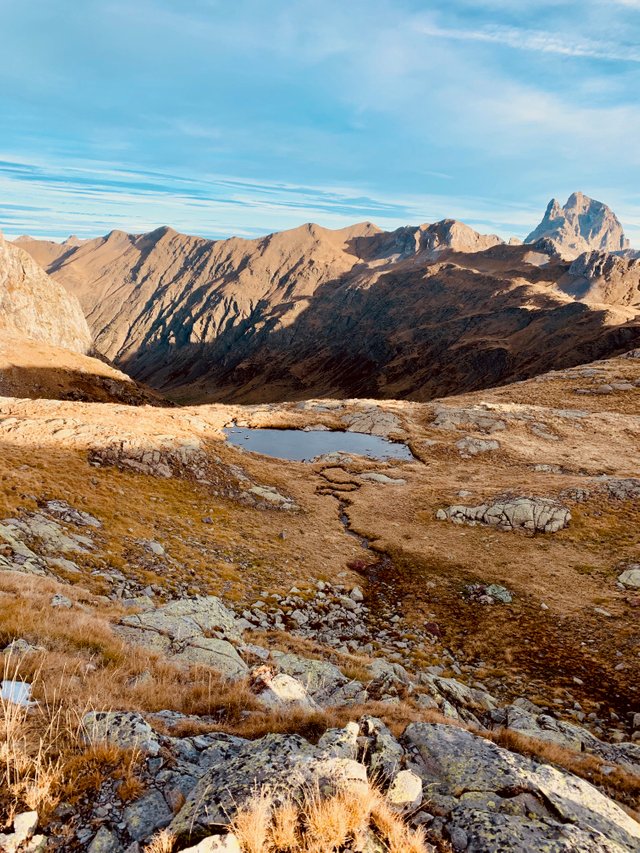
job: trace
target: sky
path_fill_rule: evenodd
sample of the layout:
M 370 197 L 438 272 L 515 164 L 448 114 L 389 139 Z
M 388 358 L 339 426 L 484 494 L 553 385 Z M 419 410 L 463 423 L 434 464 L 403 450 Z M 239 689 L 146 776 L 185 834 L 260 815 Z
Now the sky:
M 640 0 L 474 0 L 110 0 L 0 0 L 0 227 L 8 237 L 25 233 L 60 240 L 71 234 L 94 237 L 117 228 L 138 233 L 166 224 L 184 232 L 217 238 L 235 235 L 251 237 L 313 221 L 330 228 L 368 220 L 388 229 L 452 216 L 482 231 L 523 237 L 539 222 L 549 199 L 580 190 L 612 206 L 634 245 L 640 247 Z

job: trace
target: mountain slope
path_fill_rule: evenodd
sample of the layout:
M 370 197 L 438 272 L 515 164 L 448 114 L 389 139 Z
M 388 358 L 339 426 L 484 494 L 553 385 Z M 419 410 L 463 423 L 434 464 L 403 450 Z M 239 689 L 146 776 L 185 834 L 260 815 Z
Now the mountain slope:
M 326 396 L 406 397 L 419 400 L 524 378 L 551 368 L 567 366 L 635 346 L 640 339 L 635 301 L 627 295 L 636 274 L 631 264 L 617 273 L 616 286 L 598 290 L 598 301 L 580 297 L 586 273 L 559 258 L 553 245 L 506 245 L 493 235 L 481 235 L 453 219 L 436 223 L 384 232 L 368 222 L 334 232 L 312 224 L 256 240 L 209 241 L 162 228 L 143 236 L 114 232 L 102 238 L 59 245 L 30 240 L 21 244 L 47 267 L 48 272 L 79 297 L 96 339 L 97 347 L 129 374 L 183 401 L 270 401 Z
M 164 401 L 109 364 L 87 354 L 92 348 L 91 334 L 78 300 L 44 272 L 27 252 L 7 241 L 0 234 L 0 395 L 34 399 L 39 398 L 71 399 L 98 402 L 117 402 L 139 405 L 145 403 L 161 405 Z

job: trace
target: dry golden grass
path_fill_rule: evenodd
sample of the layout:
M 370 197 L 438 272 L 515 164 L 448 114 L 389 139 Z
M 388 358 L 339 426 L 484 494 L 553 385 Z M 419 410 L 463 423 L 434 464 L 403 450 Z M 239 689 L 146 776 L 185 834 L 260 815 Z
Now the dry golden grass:
M 143 849 L 143 853 L 172 853 L 176 840 L 176 836 L 166 828 L 156 833 L 149 844 L 145 845 Z
M 373 787 L 363 784 L 349 790 L 339 789 L 329 795 L 322 795 L 317 788 L 308 789 L 297 799 L 286 798 L 279 802 L 264 788 L 240 808 L 231 825 L 244 853 L 329 853 L 340 850 L 351 841 L 364 842 L 368 835 L 374 835 L 388 853 L 427 853 L 428 849 L 422 831 L 409 829 L 400 816 L 392 811 L 381 793 Z
M 82 719 L 88 707 L 75 705 L 72 698 L 62 690 L 53 692 L 31 707 L 5 700 L 0 701 L 0 811 L 10 818 L 24 807 L 38 811 L 42 823 L 46 821 L 61 799 L 74 804 L 88 795 L 97 793 L 105 780 L 109 777 L 119 781 L 119 795 L 123 801 L 138 797 L 143 789 L 138 776 L 142 756 L 137 751 L 121 749 L 107 744 L 87 744 L 83 736 Z M 3 680 L 22 681 L 21 663 L 8 655 L 4 660 Z M 43 678 L 42 669 L 31 674 L 30 682 L 34 689 Z

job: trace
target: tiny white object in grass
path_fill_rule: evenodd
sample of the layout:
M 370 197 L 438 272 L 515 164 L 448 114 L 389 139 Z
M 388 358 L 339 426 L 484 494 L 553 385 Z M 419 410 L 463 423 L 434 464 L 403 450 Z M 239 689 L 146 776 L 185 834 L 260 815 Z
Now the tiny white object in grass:
M 25 707 L 29 707 L 34 703 L 30 701 L 31 685 L 22 681 L 2 680 L 0 697 L 3 701 L 7 701 Z

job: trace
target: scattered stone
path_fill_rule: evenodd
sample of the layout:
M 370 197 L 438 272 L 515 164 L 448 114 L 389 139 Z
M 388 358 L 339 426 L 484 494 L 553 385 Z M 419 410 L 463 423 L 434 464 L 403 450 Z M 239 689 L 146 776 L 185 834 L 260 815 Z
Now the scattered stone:
M 512 593 L 505 587 L 497 584 L 491 584 L 487 585 L 478 583 L 466 586 L 463 591 L 463 596 L 466 600 L 473 601 L 482 604 L 492 604 L 496 602 L 500 602 L 504 604 L 510 604 L 513 599 Z
M 37 646 L 33 645 L 24 639 L 22 638 L 16 638 L 1 651 L 5 654 L 9 654 L 13 656 L 19 656 L 35 653 L 46 650 L 41 646 Z
M 261 703 L 268 707 L 277 708 L 294 707 L 311 711 L 317 710 L 318 706 L 308 693 L 303 683 L 295 678 L 284 673 L 274 674 L 269 665 L 258 668 L 251 673 L 252 679 L 252 687 Z
M 406 485 L 407 480 L 400 478 L 392 478 L 385 474 L 376 472 L 367 472 L 359 475 L 359 478 L 366 481 L 378 483 L 384 485 L 402 486 Z
M 475 438 L 468 436 L 457 441 L 455 445 L 463 457 L 470 457 L 485 453 L 496 451 L 500 449 L 500 443 L 496 440 Z
M 84 527 L 88 526 L 96 528 L 101 528 L 102 524 L 97 518 L 84 511 L 75 509 L 63 500 L 51 500 L 44 503 L 42 508 L 45 513 L 53 516 L 66 523 L 71 523 L 80 527 Z

